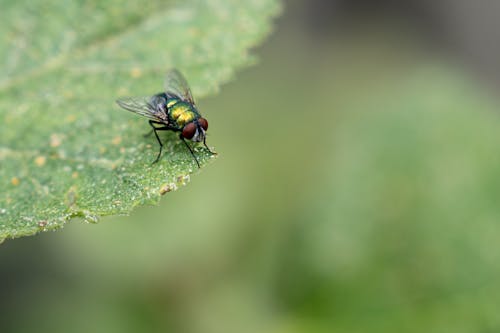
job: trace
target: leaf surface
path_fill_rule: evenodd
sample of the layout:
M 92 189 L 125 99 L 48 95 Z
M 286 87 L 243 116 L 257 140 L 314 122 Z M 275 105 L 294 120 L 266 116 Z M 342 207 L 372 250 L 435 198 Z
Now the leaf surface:
M 271 20 L 280 10 L 277 0 L 236 1 L 196 0 L 177 2 L 152 1 L 146 2 L 93 1 L 69 2 L 51 0 L 42 2 L 16 1 L 2 3 L 0 36 L 0 240 L 28 235 L 59 228 L 73 217 L 81 217 L 90 222 L 97 221 L 98 216 L 129 213 L 135 206 L 158 202 L 160 196 L 186 183 L 198 168 L 187 149 L 174 133 L 161 133 L 165 143 L 163 159 L 151 166 L 159 148 L 154 136 L 142 137 L 150 130 L 146 120 L 121 109 L 114 103 L 116 98 L 129 95 L 147 96 L 161 91 L 166 70 L 177 67 L 187 78 L 196 99 L 214 92 L 231 77 L 235 70 L 254 61 L 248 50 L 264 38 L 271 28 Z M 203 168 L 213 157 L 201 145 L 194 150 Z M 204 117 L 210 119 L 210 110 L 200 110 Z

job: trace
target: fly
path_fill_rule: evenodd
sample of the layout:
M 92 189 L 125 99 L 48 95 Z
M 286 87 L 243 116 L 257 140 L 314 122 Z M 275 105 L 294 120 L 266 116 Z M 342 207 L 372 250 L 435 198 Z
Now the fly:
M 199 162 L 194 152 L 186 140 L 190 140 L 194 142 L 202 142 L 210 153 L 214 154 L 206 144 L 206 132 L 208 128 L 208 121 L 202 117 L 197 109 L 189 87 L 185 78 L 178 70 L 174 69 L 167 73 L 165 81 L 165 91 L 149 97 L 130 97 L 120 98 L 116 101 L 118 105 L 127 110 L 148 118 L 152 130 L 149 134 L 154 133 L 160 147 L 159 153 L 153 163 L 158 162 L 162 154 L 163 144 L 158 135 L 158 131 L 168 131 L 179 132 L 179 137 L 184 143 L 197 163 L 198 168 L 200 168 Z

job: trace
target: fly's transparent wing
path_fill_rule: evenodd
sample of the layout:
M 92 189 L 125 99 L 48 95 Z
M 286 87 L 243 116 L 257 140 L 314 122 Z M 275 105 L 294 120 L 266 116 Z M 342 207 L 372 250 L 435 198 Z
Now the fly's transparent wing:
M 182 74 L 176 69 L 171 69 L 167 74 L 165 80 L 165 92 L 168 94 L 173 94 L 184 100 L 194 105 L 195 103 L 193 98 L 188 84 L 186 80 Z
M 154 121 L 161 122 L 165 123 L 168 119 L 166 111 L 154 102 L 158 99 L 157 95 L 152 97 L 130 97 L 120 98 L 116 100 L 117 104 L 123 108 L 127 110 L 145 117 L 150 119 Z

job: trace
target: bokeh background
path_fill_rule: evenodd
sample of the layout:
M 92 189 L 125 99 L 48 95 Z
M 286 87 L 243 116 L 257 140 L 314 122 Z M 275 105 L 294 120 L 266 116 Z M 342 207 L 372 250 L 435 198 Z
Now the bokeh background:
M 220 94 L 198 101 L 210 124 L 209 143 L 219 151 L 219 158 L 194 177 L 188 186 L 166 196 L 159 206 L 138 208 L 130 217 L 103 218 L 96 226 L 73 220 L 63 230 L 5 242 L 0 248 L 0 332 L 263 332 L 284 333 L 317 332 L 500 332 L 500 119 L 498 94 L 500 79 L 500 6 L 497 2 L 457 0 L 427 1 L 298 0 L 285 2 L 284 14 L 276 21 L 275 31 L 265 43 L 253 51 L 261 59 L 257 65 L 239 72 L 233 81 L 222 87 Z

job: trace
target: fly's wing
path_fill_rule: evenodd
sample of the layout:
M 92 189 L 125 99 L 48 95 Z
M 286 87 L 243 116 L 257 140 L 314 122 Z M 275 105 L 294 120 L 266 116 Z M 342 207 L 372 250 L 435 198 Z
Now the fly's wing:
M 169 120 L 165 109 L 159 108 L 159 105 L 155 105 L 156 96 L 152 97 L 130 97 L 120 98 L 116 101 L 118 105 L 127 110 L 145 117 L 150 119 L 154 121 L 166 123 Z
M 176 69 L 171 69 L 167 74 L 165 80 L 165 91 L 167 94 L 173 94 L 186 101 L 194 105 L 195 103 L 193 98 L 188 84 L 186 80 L 182 74 Z

